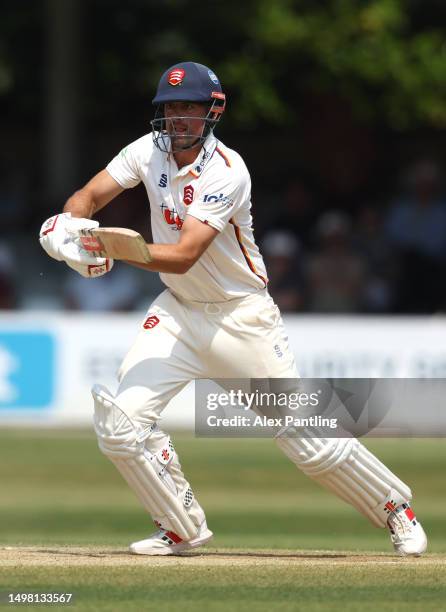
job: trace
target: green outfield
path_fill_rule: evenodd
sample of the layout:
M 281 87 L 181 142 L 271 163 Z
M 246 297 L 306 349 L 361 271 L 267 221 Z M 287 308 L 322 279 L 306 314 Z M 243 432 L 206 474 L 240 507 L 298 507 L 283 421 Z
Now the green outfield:
M 126 545 L 151 533 L 150 522 L 113 466 L 98 452 L 93 434 L 86 431 L 0 430 L 1 517 L 0 528 L 0 589 L 3 599 L 7 591 L 74 592 L 74 608 L 85 610 L 241 610 L 252 604 L 256 610 L 406 610 L 446 610 L 446 490 L 444 485 L 446 462 L 446 440 L 392 440 L 368 441 L 367 446 L 379 455 L 395 472 L 410 483 L 415 495 L 414 509 L 422 519 L 430 540 L 429 554 L 420 559 L 400 559 L 392 554 L 387 532 L 373 528 L 362 517 L 299 473 L 270 440 L 231 440 L 197 439 L 180 433 L 173 438 L 190 482 L 207 512 L 208 523 L 215 535 L 212 545 L 183 557 L 160 559 L 127 555 Z

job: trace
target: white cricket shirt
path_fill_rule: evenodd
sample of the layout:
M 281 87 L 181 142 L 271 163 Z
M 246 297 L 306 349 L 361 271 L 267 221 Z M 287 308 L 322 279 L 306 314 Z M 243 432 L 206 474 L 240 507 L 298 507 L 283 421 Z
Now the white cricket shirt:
M 224 301 L 251 294 L 266 286 L 266 273 L 264 263 L 253 237 L 251 209 L 251 182 L 249 173 L 240 155 L 224 145 L 211 132 L 195 161 L 179 170 L 173 156 L 162 152 L 154 145 L 151 134 L 147 134 L 124 148 L 106 167 L 110 175 L 124 188 L 131 188 L 143 181 L 150 203 L 152 232 L 155 243 L 178 243 L 182 224 L 188 214 L 217 229 L 219 233 L 197 262 L 184 274 L 173 274 L 161 273 L 160 278 L 167 286 L 184 299 L 203 302 Z

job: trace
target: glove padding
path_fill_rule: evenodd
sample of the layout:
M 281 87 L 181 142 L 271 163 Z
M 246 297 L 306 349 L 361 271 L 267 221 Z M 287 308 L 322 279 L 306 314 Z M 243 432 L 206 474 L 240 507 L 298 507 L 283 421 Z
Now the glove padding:
M 76 242 L 67 242 L 60 247 L 59 252 L 62 258 L 67 264 L 71 268 L 86 278 L 98 277 L 104 275 L 112 269 L 115 260 L 108 258 L 95 257 L 86 251 Z
M 61 253 L 61 249 L 64 244 L 74 241 L 77 231 L 81 229 L 92 229 L 98 227 L 99 223 L 89 219 L 72 217 L 70 213 L 61 213 L 50 218 L 43 223 L 40 231 L 39 240 L 41 245 L 48 255 L 58 261 L 65 259 Z

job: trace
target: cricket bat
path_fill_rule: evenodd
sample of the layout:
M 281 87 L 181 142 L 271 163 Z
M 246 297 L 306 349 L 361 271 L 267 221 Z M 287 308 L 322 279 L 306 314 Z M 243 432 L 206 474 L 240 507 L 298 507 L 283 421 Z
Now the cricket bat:
M 91 254 L 97 257 L 107 257 L 120 260 L 132 261 L 138 263 L 150 263 L 152 259 L 147 245 L 143 237 L 137 232 L 133 230 L 125 228 L 120 228 L 108 227 L 106 228 L 86 229 L 80 230 L 80 241 L 83 248 Z

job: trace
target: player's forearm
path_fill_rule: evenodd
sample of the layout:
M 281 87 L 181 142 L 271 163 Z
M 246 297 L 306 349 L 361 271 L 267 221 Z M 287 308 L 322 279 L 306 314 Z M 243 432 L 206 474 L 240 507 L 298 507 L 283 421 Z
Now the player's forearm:
M 64 213 L 71 212 L 72 217 L 87 218 L 91 218 L 97 209 L 96 204 L 91 194 L 86 189 L 82 189 L 76 192 L 66 201 L 63 211 Z
M 149 244 L 148 247 L 152 260 L 149 264 L 141 264 L 133 262 L 127 262 L 135 266 L 149 271 L 176 274 L 183 274 L 188 271 L 198 258 L 200 253 L 194 253 L 190 247 L 186 249 L 182 244 Z
M 70 212 L 73 217 L 90 218 L 97 212 L 122 192 L 125 189 L 104 169 L 97 174 L 83 187 L 74 193 L 67 201 L 64 208 L 64 212 Z

